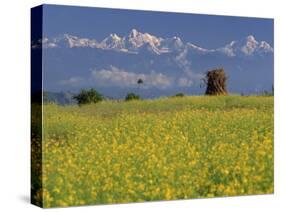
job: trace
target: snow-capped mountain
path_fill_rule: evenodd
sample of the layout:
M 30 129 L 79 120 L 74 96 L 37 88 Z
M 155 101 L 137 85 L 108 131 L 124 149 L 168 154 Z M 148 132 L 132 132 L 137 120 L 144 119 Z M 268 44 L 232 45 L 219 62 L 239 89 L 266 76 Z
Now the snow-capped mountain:
M 119 37 L 117 34 L 113 33 L 114 34 L 111 34 L 106 38 L 104 40 L 103 39 L 101 43 L 96 45 L 96 47 L 98 47 L 104 49 L 117 49 L 121 51 L 126 48 L 125 47 L 124 38 Z
M 233 56 L 242 55 L 240 54 L 247 56 L 254 55 L 252 54 L 258 53 L 262 54 L 263 53 L 273 53 L 273 48 L 265 41 L 257 41 L 253 35 L 250 35 L 245 38 L 239 41 L 232 41 L 224 47 L 223 48 L 219 48 L 218 51 L 220 51 L 223 53 L 224 53 L 229 56 Z
M 132 29 L 132 30 L 127 38 L 126 40 L 125 38 L 126 43 L 130 49 L 131 46 L 131 48 L 136 49 L 144 45 L 144 44 L 148 44 L 151 46 L 156 47 L 160 46 L 160 44 L 162 39 L 155 36 L 151 35 L 148 33 L 143 33 L 139 32 L 135 29 Z
M 177 92 L 196 93 L 201 93 L 205 92 L 200 87 L 201 80 L 207 70 L 218 67 L 224 67 L 229 77 L 229 91 L 234 92 L 251 93 L 271 89 L 273 82 L 273 48 L 267 41 L 259 41 L 252 35 L 232 41 L 223 46 L 212 49 L 207 49 L 196 44 L 184 41 L 179 37 L 164 38 L 145 32 L 145 33 L 132 29 L 130 32 L 123 36 L 112 33 L 108 36 L 98 41 L 94 38 L 84 38 L 67 34 L 52 38 L 44 38 L 38 41 L 33 41 L 31 45 L 34 50 L 39 49 L 43 46 L 44 56 L 44 63 L 45 81 L 46 90 L 54 91 L 59 90 L 75 90 L 86 87 L 94 87 L 101 90 L 110 97 L 112 90 L 108 91 L 108 87 L 116 87 L 115 91 L 122 96 L 130 89 L 135 89 L 134 82 L 139 78 L 146 79 L 142 89 L 143 95 L 158 95 Z
M 247 55 L 251 55 L 257 53 L 272 53 L 273 49 L 270 44 L 265 41 L 257 41 L 253 35 L 250 35 L 245 38 L 240 40 L 232 41 L 224 46 L 216 49 L 207 49 L 194 44 L 189 42 L 185 43 L 178 37 L 167 38 L 163 38 L 152 35 L 148 33 L 144 33 L 140 32 L 133 28 L 130 33 L 126 36 L 122 37 L 114 33 L 110 34 L 110 35 L 99 42 L 94 39 L 84 38 L 79 38 L 79 37 L 67 34 L 61 37 L 51 39 L 49 38 L 45 38 L 41 40 L 34 43 L 33 48 L 39 47 L 41 42 L 44 48 L 52 48 L 65 46 L 65 42 L 69 48 L 82 47 L 96 48 L 110 50 L 115 50 L 123 52 L 132 53 L 138 53 L 138 50 L 144 46 L 145 46 L 150 50 L 157 54 L 162 54 L 174 52 L 182 50 L 187 49 L 192 52 L 196 52 L 201 54 L 212 53 L 222 53 L 228 56 L 235 56 L 240 54 Z
M 97 47 L 97 42 L 94 40 L 93 40 L 86 38 L 80 38 L 76 36 L 68 35 L 70 34 L 65 34 L 63 38 L 65 39 L 54 39 L 53 42 L 54 43 L 58 46 L 61 46 L 60 43 L 64 43 L 65 45 L 63 46 L 69 46 L 69 48 L 80 47 L 89 47 L 93 48 Z

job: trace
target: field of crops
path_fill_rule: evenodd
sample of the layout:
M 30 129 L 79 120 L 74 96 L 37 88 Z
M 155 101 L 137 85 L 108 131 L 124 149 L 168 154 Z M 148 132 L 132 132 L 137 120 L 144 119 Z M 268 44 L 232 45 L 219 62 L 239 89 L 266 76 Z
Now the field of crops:
M 223 97 L 198 97 L 166 98 L 151 100 L 124 102 L 105 101 L 97 104 L 82 106 L 68 106 L 44 105 L 43 118 L 43 207 L 65 206 L 91 204 L 120 203 L 136 201 L 166 200 L 240 195 L 273 193 L 273 97 L 241 97 L 237 96 Z

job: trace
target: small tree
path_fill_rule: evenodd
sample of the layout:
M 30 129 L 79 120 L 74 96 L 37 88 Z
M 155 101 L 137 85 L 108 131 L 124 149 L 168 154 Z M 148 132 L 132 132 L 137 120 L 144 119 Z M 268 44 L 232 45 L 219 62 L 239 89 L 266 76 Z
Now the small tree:
M 141 93 L 141 89 L 140 89 L 144 82 L 143 79 L 139 78 L 137 81 L 138 89 L 139 91 L 137 92 Z
M 137 84 L 139 85 L 143 84 L 143 80 L 140 78 L 139 80 L 138 78 Z
M 103 100 L 103 96 L 99 92 L 92 88 L 93 89 L 88 90 L 82 89 L 79 94 L 73 96 L 74 99 L 77 100 L 78 104 L 80 105 L 84 104 L 97 103 Z
M 139 100 L 140 98 L 140 96 L 134 93 L 128 93 L 126 97 L 125 96 L 125 101 L 135 100 Z

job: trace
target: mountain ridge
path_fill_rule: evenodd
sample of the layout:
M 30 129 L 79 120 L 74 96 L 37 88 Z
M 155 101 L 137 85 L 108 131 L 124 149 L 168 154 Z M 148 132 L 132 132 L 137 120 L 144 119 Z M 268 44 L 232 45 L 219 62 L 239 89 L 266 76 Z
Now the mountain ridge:
M 147 49 L 158 55 L 163 54 L 182 51 L 186 49 L 190 51 L 197 51 L 197 53 L 205 54 L 210 53 L 221 53 L 231 57 L 239 55 L 250 56 L 254 54 L 273 53 L 273 48 L 267 41 L 257 41 L 253 35 L 249 35 L 246 37 L 239 40 L 231 41 L 223 46 L 212 49 L 207 49 L 190 42 L 183 43 L 180 37 L 175 36 L 171 38 L 164 38 L 153 35 L 146 32 L 144 33 L 140 32 L 133 28 L 129 33 L 129 34 L 122 37 L 112 32 L 108 37 L 104 38 L 100 42 L 95 39 L 86 38 L 65 34 L 63 36 L 52 38 L 44 38 L 41 40 L 32 42 L 32 48 L 37 48 L 42 45 L 45 48 L 56 48 L 60 47 L 77 48 L 96 48 L 106 50 L 113 50 L 128 53 L 137 54 L 139 49 L 147 45 Z

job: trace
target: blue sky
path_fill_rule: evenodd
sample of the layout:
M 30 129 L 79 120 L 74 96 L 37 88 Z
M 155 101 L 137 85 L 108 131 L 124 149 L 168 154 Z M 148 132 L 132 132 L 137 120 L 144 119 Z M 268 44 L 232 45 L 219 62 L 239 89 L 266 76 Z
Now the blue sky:
M 184 42 L 191 42 L 206 48 L 215 48 L 224 45 L 230 41 L 252 34 L 259 40 L 265 40 L 273 47 L 273 19 L 252 18 L 224 16 L 202 15 L 178 13 L 157 12 L 130 10 L 124 10 L 84 7 L 63 6 L 51 5 L 44 5 L 44 34 L 48 37 L 52 37 L 66 33 L 90 38 L 93 37 L 98 40 L 104 38 L 113 32 L 123 36 L 129 32 L 133 27 L 142 32 L 148 32 L 157 36 L 165 37 L 180 36 Z
M 138 78 L 145 78 L 146 84 L 142 92 L 148 96 L 154 91 L 153 96 L 170 95 L 176 92 L 181 92 L 193 94 L 204 94 L 204 89 L 199 86 L 206 70 L 219 67 L 224 67 L 229 77 L 229 90 L 234 93 L 252 93 L 271 89 L 273 82 L 273 25 L 273 19 L 206 15 L 130 10 L 50 5 L 44 5 L 43 16 L 43 36 L 49 38 L 50 43 L 55 38 L 62 38 L 62 35 L 67 34 L 83 38 L 93 39 L 100 42 L 113 32 L 122 37 L 127 36 L 133 28 L 142 33 L 146 32 L 157 37 L 170 38 L 176 36 L 181 38 L 184 47 L 169 47 L 172 53 L 151 54 L 149 46 L 144 50 L 139 45 L 137 54 L 131 54 L 113 50 L 108 51 L 96 46 L 88 48 L 78 47 L 79 48 L 66 47 L 61 44 L 63 48 L 50 48 L 44 50 L 44 85 L 46 90 L 55 91 L 72 91 L 76 92 L 83 88 L 94 87 L 109 95 L 118 93 L 118 97 L 122 97 L 129 91 L 138 91 L 135 84 Z M 187 42 L 191 43 L 203 48 L 215 51 L 207 54 L 201 53 L 189 46 Z M 229 45 L 232 41 L 238 41 L 235 46 Z M 160 45 L 158 51 L 168 48 Z

